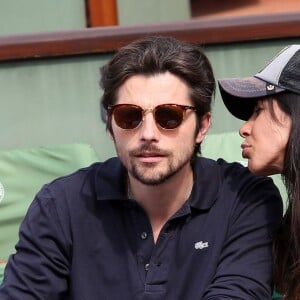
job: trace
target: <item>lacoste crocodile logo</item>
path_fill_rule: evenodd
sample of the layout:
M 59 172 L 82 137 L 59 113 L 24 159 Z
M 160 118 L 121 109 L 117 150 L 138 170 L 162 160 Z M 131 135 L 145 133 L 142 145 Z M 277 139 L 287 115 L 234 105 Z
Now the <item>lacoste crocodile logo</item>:
M 198 241 L 200 242 L 195 243 L 195 249 L 200 250 L 205 249 L 203 248 L 208 248 L 209 246 L 208 242 Z

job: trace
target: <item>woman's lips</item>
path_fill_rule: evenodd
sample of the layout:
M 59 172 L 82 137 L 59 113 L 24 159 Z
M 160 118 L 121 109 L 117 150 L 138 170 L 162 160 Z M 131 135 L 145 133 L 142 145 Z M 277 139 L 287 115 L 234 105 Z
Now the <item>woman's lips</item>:
M 241 145 L 242 151 L 242 157 L 245 158 L 249 158 L 249 152 L 251 147 L 250 145 L 246 143 L 242 143 Z

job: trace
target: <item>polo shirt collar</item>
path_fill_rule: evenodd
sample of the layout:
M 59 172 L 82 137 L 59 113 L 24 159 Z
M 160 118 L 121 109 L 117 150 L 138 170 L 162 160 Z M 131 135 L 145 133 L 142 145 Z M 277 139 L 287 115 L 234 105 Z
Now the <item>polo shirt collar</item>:
M 126 170 L 118 158 L 114 157 L 116 158 L 111 158 L 104 162 L 100 164 L 97 170 L 96 174 L 95 183 L 96 194 L 98 200 L 121 200 L 128 199 L 127 194 L 127 172 Z
M 211 208 L 217 199 L 219 194 L 221 183 L 221 176 L 219 163 L 210 159 L 200 157 L 195 160 L 194 166 L 194 184 L 191 195 L 189 199 L 190 206 L 200 210 L 207 210 Z
M 197 158 L 193 166 L 194 170 L 195 181 L 189 201 L 190 206 L 202 210 L 207 210 L 213 205 L 217 198 L 219 193 L 221 178 L 219 166 L 215 161 L 204 158 Z M 112 158 L 100 164 L 96 172 L 95 183 L 95 188 L 98 201 L 99 200 L 127 200 L 127 184 L 126 182 L 127 174 L 126 170 L 118 158 Z

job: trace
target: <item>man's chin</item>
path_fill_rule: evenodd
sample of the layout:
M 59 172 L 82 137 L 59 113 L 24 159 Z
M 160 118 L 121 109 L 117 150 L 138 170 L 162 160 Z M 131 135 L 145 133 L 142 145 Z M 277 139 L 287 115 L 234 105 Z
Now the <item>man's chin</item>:
M 157 173 L 151 172 L 147 172 L 147 170 L 138 170 L 134 169 L 132 172 L 132 176 L 144 185 L 155 186 L 162 184 L 169 179 L 172 175 L 172 174 Z
M 168 178 L 166 177 L 158 177 L 160 178 L 154 177 L 137 176 L 134 176 L 138 181 L 145 185 L 153 186 L 157 186 L 164 183 Z

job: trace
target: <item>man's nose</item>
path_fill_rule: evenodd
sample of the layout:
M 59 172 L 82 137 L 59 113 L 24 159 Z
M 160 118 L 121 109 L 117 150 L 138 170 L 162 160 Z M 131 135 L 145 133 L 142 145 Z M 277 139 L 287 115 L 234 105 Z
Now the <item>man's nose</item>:
M 140 138 L 144 140 L 158 140 L 158 139 L 160 132 L 157 124 L 156 123 L 153 113 L 150 110 L 144 113 L 143 121 L 139 129 L 140 131 Z

